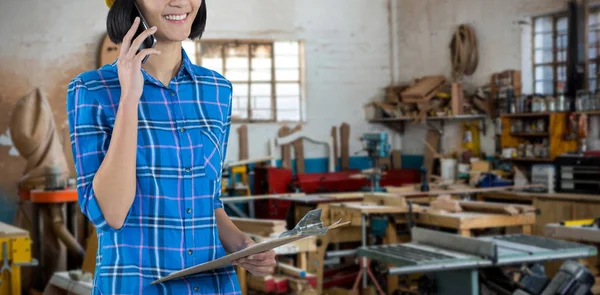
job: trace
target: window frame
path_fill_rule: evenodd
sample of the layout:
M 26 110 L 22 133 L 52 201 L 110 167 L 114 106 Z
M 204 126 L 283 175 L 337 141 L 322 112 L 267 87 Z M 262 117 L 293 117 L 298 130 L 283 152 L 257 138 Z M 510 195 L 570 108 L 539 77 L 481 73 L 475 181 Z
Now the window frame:
M 557 40 L 559 36 L 557 26 L 558 21 L 560 18 L 567 17 L 567 12 L 563 11 L 550 14 L 539 15 L 532 17 L 531 40 L 531 51 L 532 73 L 532 89 L 533 94 L 542 94 L 537 92 L 536 83 L 540 81 L 548 81 L 546 80 L 536 80 L 536 71 L 537 67 L 551 66 L 553 71 L 552 80 L 552 91 L 551 95 L 556 96 L 558 95 L 557 85 L 558 83 L 558 69 L 562 66 L 564 66 L 566 72 L 567 64 L 566 56 L 565 61 L 558 61 L 558 55 L 559 49 L 557 44 Z M 536 63 L 536 50 L 542 49 L 544 48 L 537 48 L 535 42 L 536 35 L 541 34 L 548 34 L 552 34 L 552 62 L 546 62 Z M 552 27 L 551 32 L 546 31 L 540 32 L 536 32 L 536 20 L 543 18 L 548 18 L 548 17 L 552 18 Z M 567 28 L 567 49 L 568 47 L 568 26 Z M 563 81 L 563 87 L 566 87 L 566 81 Z M 543 95 L 548 95 L 550 94 L 544 93 Z M 567 20 L 567 26 L 568 24 L 568 18 Z
M 195 45 L 195 58 L 198 65 L 202 67 L 201 43 L 207 43 L 214 45 L 218 44 L 222 46 L 221 53 L 223 75 L 225 75 L 227 58 L 225 52 L 227 44 L 235 44 L 248 45 L 248 81 L 240 81 L 230 80 L 231 84 L 242 83 L 247 83 L 248 87 L 247 118 L 233 117 L 232 123 L 304 123 L 306 118 L 305 109 L 306 98 L 304 44 L 303 40 L 280 40 L 258 39 L 212 39 L 208 38 L 194 41 Z M 288 81 L 277 81 L 276 70 L 275 45 L 278 42 L 293 42 L 298 43 L 298 80 Z M 279 120 L 277 108 L 277 85 L 285 84 L 298 85 L 299 89 L 298 114 L 299 120 Z M 251 76 L 252 70 L 252 47 L 259 45 L 269 45 L 271 48 L 271 81 L 253 81 Z M 265 84 L 270 82 L 271 90 L 271 119 L 252 119 L 252 99 L 251 92 L 252 84 Z

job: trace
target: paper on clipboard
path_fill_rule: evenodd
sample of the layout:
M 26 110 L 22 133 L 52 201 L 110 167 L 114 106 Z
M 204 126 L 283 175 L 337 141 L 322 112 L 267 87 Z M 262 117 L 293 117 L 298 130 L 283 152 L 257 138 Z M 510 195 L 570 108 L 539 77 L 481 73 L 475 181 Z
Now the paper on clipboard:
M 320 219 L 321 209 L 317 209 L 309 212 L 302 219 L 293 230 L 282 233 L 279 237 L 261 242 L 239 251 L 214 260 L 172 273 L 171 274 L 153 282 L 150 284 L 155 284 L 164 282 L 173 279 L 203 272 L 228 266 L 235 260 L 255 254 L 271 250 L 280 246 L 305 238 L 312 236 L 325 234 L 328 230 L 349 224 L 351 222 L 341 222 L 341 220 L 327 227 L 323 227 Z M 314 220 L 318 217 L 317 221 Z

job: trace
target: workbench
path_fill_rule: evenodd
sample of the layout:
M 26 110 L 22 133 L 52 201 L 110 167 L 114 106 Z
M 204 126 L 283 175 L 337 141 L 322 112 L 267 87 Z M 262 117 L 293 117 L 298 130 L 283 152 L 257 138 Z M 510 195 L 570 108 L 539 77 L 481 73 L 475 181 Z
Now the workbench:
M 21 267 L 26 266 L 36 266 L 38 263 L 36 259 L 32 257 L 31 245 L 32 243 L 28 232 L 22 229 L 0 222 L 0 295 L 17 294 L 21 294 Z
M 554 194 L 529 192 L 505 191 L 499 192 L 488 192 L 478 194 L 477 199 L 481 201 L 508 202 L 533 205 L 539 212 L 532 230 L 532 233 L 536 235 L 543 235 L 545 224 L 556 223 L 566 220 L 570 220 L 594 218 L 600 217 L 600 195 L 552 193 Z

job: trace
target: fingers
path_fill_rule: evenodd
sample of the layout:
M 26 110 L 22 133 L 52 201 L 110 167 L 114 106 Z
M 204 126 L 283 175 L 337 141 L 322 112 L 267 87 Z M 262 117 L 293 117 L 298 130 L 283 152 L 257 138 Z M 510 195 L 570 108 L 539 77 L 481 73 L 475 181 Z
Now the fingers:
M 136 64 L 140 64 L 145 57 L 149 55 L 157 55 L 161 54 L 161 52 L 155 49 L 151 48 L 146 48 L 141 51 L 136 55 L 134 60 Z
M 263 276 L 267 275 L 275 273 L 274 272 L 274 267 L 264 266 L 261 267 L 257 266 L 253 266 L 249 265 L 247 266 L 241 266 L 243 267 L 248 271 L 254 275 L 257 276 Z
M 130 47 L 128 53 L 129 56 L 132 57 L 136 55 L 138 49 L 144 40 L 149 36 L 155 33 L 157 29 L 156 26 L 153 27 L 143 31 L 133 42 Z
M 124 37 L 122 42 L 121 47 L 120 53 L 121 57 L 125 56 L 129 51 L 132 39 L 136 32 L 139 26 L 140 21 L 139 17 L 136 17 L 131 27 L 127 33 Z
M 252 260 L 242 259 L 238 261 L 237 260 L 236 264 L 243 265 L 263 266 L 274 266 L 276 265 L 276 261 L 274 259 L 260 260 Z

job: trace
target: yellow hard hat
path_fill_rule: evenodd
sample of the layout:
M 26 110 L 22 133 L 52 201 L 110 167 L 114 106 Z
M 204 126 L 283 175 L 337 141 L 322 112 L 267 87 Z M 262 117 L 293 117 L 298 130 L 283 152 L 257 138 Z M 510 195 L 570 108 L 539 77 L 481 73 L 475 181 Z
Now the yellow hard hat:
M 105 0 L 107 6 L 110 8 L 113 4 L 115 0 Z

